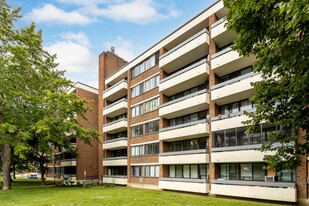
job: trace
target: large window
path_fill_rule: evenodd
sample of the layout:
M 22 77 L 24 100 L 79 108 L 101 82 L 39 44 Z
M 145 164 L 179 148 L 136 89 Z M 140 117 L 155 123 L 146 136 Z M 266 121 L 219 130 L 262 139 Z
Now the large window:
M 265 179 L 266 171 L 263 169 L 264 163 L 246 163 L 236 164 L 232 163 L 234 164 L 220 164 L 220 179 L 231 180 L 239 180 L 258 181 L 264 181 Z
M 283 182 L 295 182 L 295 171 L 292 169 L 283 169 L 282 171 L 278 172 L 277 173 L 278 181 Z
M 227 115 L 232 113 L 236 113 L 240 111 L 244 111 L 249 110 L 256 107 L 256 104 L 255 104 L 247 99 L 240 101 L 224 105 L 223 104 L 220 108 L 220 111 L 222 115 Z
M 153 77 L 133 87 L 132 86 L 131 93 L 131 97 L 133 98 L 142 94 L 159 86 L 160 78 L 160 77 L 161 76 L 157 75 Z
M 138 125 L 131 127 L 131 136 L 134 137 L 151 133 L 159 131 L 159 120 L 154 120 L 156 121 L 149 122 L 144 124 Z
M 204 164 L 200 165 L 170 165 L 168 166 L 169 170 L 169 177 L 176 178 L 182 178 L 201 179 L 207 179 L 208 176 L 209 166 L 208 164 Z
M 223 76 L 219 78 L 220 83 L 223 82 L 233 79 L 238 77 L 249 73 L 254 71 L 253 67 L 251 66 L 245 68 L 234 72 Z
M 131 166 L 131 175 L 137 177 L 159 177 L 159 166 L 157 165 L 148 165 L 146 166 Z
M 182 151 L 193 150 L 204 149 L 208 148 L 208 139 L 205 137 L 201 138 L 193 139 L 179 141 L 171 142 L 167 142 L 168 148 L 168 152 L 173 152 Z
M 131 155 L 132 157 L 135 156 L 153 155 L 159 154 L 159 143 L 153 143 L 151 144 L 147 144 L 143 145 L 133 146 L 131 148 Z
M 237 146 L 246 145 L 261 144 L 267 140 L 271 132 L 278 131 L 279 131 L 284 133 L 291 132 L 291 129 L 284 128 L 279 126 L 275 126 L 270 124 L 264 123 L 265 124 L 261 124 L 257 131 L 254 133 L 250 134 L 246 132 L 246 127 L 235 128 L 226 130 L 218 131 L 213 133 L 213 143 L 214 143 L 213 147 L 220 147 Z
M 205 83 L 200 85 L 187 90 L 181 92 L 171 96 L 169 96 L 168 100 L 171 101 L 172 101 L 179 98 L 189 95 L 198 91 L 200 91 L 204 89 L 208 89 L 209 88 L 208 84 L 209 86 L 209 82 L 208 81 L 206 82 Z
M 123 132 L 116 133 L 114 134 L 110 134 L 110 139 L 116 139 L 120 138 L 127 137 L 127 131 L 123 131 Z
M 109 150 L 111 157 L 126 157 L 127 155 L 127 149 L 121 149 L 117 150 Z
M 112 167 L 107 167 L 108 176 L 109 175 L 117 175 L 126 176 L 127 174 L 127 167 L 125 166 L 114 166 Z
M 141 115 L 145 113 L 147 113 L 158 109 L 159 103 L 159 97 L 157 97 L 155 98 L 150 100 L 142 103 L 142 104 L 137 105 L 131 108 L 131 116 L 133 117 Z
M 151 56 L 147 59 L 133 68 L 132 70 L 131 68 L 131 77 L 132 79 L 151 68 L 157 64 L 159 59 L 158 58 L 158 53 L 155 54 Z
M 182 124 L 190 122 L 192 122 L 204 119 L 208 119 L 209 117 L 209 110 L 205 110 L 200 112 L 190 114 L 188 115 L 183 116 L 172 119 L 169 120 L 169 126 L 173 126 Z

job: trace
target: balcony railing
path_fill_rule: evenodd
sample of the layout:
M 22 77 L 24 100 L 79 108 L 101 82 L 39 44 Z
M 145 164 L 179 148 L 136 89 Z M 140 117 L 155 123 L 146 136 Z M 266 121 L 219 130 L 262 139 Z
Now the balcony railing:
M 169 131 L 171 130 L 183 128 L 195 125 L 204 123 L 208 123 L 208 119 L 203 119 L 201 120 L 195 121 L 182 124 L 168 127 L 164 128 L 162 128 L 158 131 L 161 132 Z
M 221 120 L 235 117 L 244 115 L 244 113 L 245 111 L 241 111 L 232 113 L 229 114 L 216 116 L 212 118 L 211 119 L 212 122 Z M 251 108 L 253 109 L 245 110 L 247 111 L 246 112 L 250 113 L 254 113 L 256 110 L 256 108 Z
M 184 41 L 168 51 L 159 57 L 159 59 L 161 59 L 177 50 L 178 49 L 185 45 L 191 41 L 195 39 L 201 35 L 202 34 L 206 32 L 208 34 L 209 34 L 208 30 L 206 28 L 202 30 L 196 34 Z
M 258 75 L 260 75 L 259 73 L 251 72 L 250 73 L 240 76 L 224 82 L 217 84 L 211 87 L 211 89 L 212 91 L 226 86 L 233 84 L 237 82 L 239 82 L 245 79 Z

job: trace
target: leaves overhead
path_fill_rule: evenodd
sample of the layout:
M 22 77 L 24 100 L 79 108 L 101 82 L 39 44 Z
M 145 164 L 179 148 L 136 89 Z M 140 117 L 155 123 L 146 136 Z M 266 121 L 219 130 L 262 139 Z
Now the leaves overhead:
M 256 113 L 248 115 L 252 118 L 245 123 L 255 126 L 264 121 L 294 129 L 293 133 L 287 134 L 280 133 L 273 135 L 269 142 L 263 145 L 261 151 L 276 151 L 276 156 L 270 156 L 266 155 L 266 160 L 269 164 L 271 168 L 282 168 L 285 166 L 297 167 L 300 163 L 299 158 L 299 154 L 305 153 L 306 146 L 305 135 L 302 131 L 309 127 L 309 34 L 309 0 L 270 0 L 266 1 L 252 0 L 225 0 L 224 3 L 229 10 L 228 15 L 228 29 L 236 31 L 237 35 L 233 49 L 245 56 L 253 54 L 258 58 L 254 65 L 255 71 L 261 73 L 263 81 L 254 83 L 255 93 L 252 99 L 258 105 Z M 282 143 L 280 148 L 275 148 L 271 145 L 276 142 Z M 301 136 L 301 140 L 295 145 L 295 136 Z M 250 126 L 249 130 L 254 130 L 254 126 Z

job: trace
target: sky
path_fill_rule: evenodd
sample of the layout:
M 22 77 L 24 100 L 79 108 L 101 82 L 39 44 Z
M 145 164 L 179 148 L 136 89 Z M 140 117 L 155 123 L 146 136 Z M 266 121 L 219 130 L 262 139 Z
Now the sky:
M 111 46 L 115 46 L 115 53 L 129 62 L 181 26 L 217 0 L 27 0 L 6 0 L 14 8 L 21 7 L 21 13 L 24 17 L 16 24 L 19 26 L 27 26 L 32 22 L 36 23 L 36 28 L 43 30 L 43 47 L 51 54 L 57 54 L 58 70 L 65 70 L 65 76 L 74 82 L 78 81 L 87 84 L 96 88 L 98 87 L 98 56 L 104 51 L 110 50 Z

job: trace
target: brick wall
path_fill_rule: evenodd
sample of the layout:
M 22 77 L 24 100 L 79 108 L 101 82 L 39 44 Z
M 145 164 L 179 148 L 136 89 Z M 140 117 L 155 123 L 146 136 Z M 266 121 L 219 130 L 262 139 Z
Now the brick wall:
M 98 86 L 99 90 L 98 101 L 98 130 L 100 134 L 99 138 L 100 142 L 98 148 L 98 156 L 97 161 L 99 177 L 101 178 L 103 174 L 103 167 L 102 163 L 103 159 L 103 152 L 102 143 L 104 138 L 103 137 L 103 125 L 106 121 L 106 117 L 104 120 L 102 110 L 103 112 L 103 107 L 107 105 L 105 101 L 103 101 L 103 93 L 108 87 L 108 85 L 105 85 L 105 79 L 125 65 L 127 63 L 125 60 L 113 53 L 108 51 L 109 52 L 104 52 L 99 55 L 99 79 Z
M 97 154 L 98 152 L 99 142 L 94 138 L 91 145 L 86 144 L 77 138 L 76 144 L 78 153 L 76 167 L 76 179 L 83 179 L 84 171 L 87 171 L 87 176 L 93 178 L 99 178 L 98 173 L 98 163 L 97 165 L 98 158 Z M 80 124 L 85 128 L 90 129 L 97 129 L 98 125 L 98 94 L 96 94 L 80 88 L 76 88 L 76 95 L 88 101 L 87 105 L 94 111 L 88 111 L 86 114 L 88 121 L 78 116 L 77 119 Z

